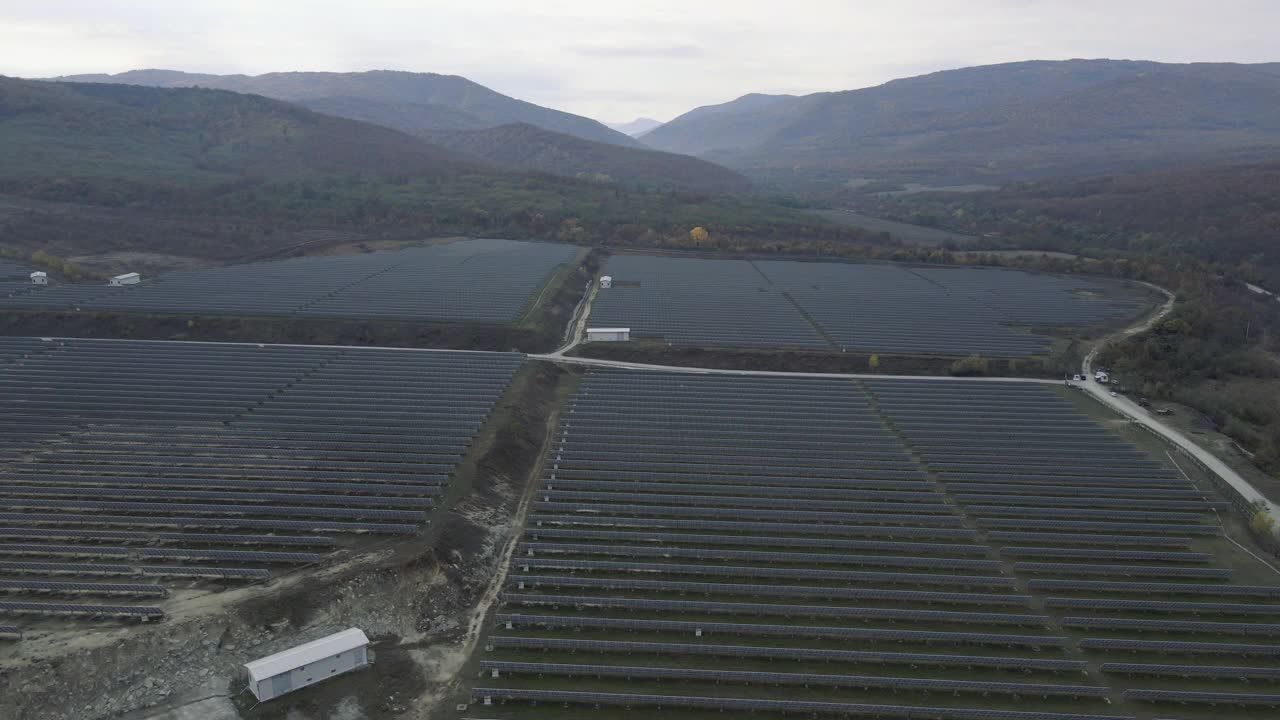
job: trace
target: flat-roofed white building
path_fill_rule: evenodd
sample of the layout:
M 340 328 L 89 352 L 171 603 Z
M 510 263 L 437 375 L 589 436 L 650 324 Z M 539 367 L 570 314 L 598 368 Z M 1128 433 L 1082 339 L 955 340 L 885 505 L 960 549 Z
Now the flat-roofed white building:
M 133 272 L 116 276 L 110 279 L 109 284 L 111 286 L 120 286 L 136 284 L 140 283 L 141 279 L 139 273 Z
M 600 278 L 600 288 L 604 289 L 608 289 L 612 287 L 613 278 L 609 275 L 605 275 Z
M 589 342 L 606 342 L 629 341 L 630 337 L 630 328 L 587 328 L 586 333 L 586 340 Z
M 48 277 L 46 272 L 42 271 L 35 271 L 30 274 L 31 282 L 35 285 L 48 285 Z
M 352 628 L 245 664 L 250 689 L 259 701 L 271 700 L 287 693 L 322 681 L 331 677 L 362 668 L 370 664 L 368 653 L 369 639 L 359 628 Z

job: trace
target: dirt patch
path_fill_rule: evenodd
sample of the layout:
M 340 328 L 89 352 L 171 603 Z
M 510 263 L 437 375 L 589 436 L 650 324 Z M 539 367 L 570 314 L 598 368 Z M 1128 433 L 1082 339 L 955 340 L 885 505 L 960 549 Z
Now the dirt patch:
M 174 270 L 189 270 L 205 266 L 209 263 L 199 258 L 159 253 L 121 251 L 66 258 L 68 261 L 99 275 L 112 275 L 124 268 L 148 276 Z
M 594 282 L 606 255 L 601 249 L 582 253 L 558 272 L 541 291 L 519 325 L 537 332 L 541 336 L 554 336 L 558 342 L 584 294 Z

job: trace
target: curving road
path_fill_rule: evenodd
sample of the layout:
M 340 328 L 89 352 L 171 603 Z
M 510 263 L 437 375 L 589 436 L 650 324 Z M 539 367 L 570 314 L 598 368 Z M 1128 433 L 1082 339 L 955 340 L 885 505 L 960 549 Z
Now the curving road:
M 1086 381 L 1079 385 L 1096 399 L 1113 410 L 1146 427 L 1190 454 L 1238 491 L 1248 502 L 1261 502 L 1274 518 L 1280 518 L 1280 505 L 1272 501 L 1256 489 L 1241 475 L 1212 453 L 1199 445 L 1179 431 L 1166 424 L 1147 410 L 1123 395 L 1112 396 L 1107 386 L 1092 381 L 1092 367 L 1098 353 L 1110 340 L 1126 338 L 1147 331 L 1171 312 L 1174 304 L 1174 295 L 1163 288 L 1145 283 L 1144 284 L 1163 293 L 1167 299 L 1159 311 L 1143 322 L 1133 326 L 1102 341 L 1087 355 L 1082 364 L 1082 371 Z

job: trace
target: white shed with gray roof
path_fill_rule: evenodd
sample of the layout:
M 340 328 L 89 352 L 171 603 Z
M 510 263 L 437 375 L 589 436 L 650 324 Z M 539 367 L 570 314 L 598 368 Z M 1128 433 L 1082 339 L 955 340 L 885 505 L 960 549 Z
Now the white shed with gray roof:
M 362 668 L 370 664 L 368 652 L 369 639 L 360 629 L 352 628 L 245 664 L 250 689 L 259 701 L 271 700 L 294 690 L 314 684 L 334 676 Z

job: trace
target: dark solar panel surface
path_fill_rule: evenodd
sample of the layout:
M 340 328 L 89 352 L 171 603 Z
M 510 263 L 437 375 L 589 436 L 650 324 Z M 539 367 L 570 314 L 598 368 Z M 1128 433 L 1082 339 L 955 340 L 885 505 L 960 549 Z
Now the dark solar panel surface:
M 142 597 L 196 582 L 254 582 L 293 568 L 324 562 L 342 533 L 405 534 L 420 530 L 470 443 L 524 359 L 519 354 L 395 351 L 370 349 L 1 338 L 0 343 L 0 417 L 9 429 L 0 444 L 15 451 L 0 462 L 0 592 L 17 603 L 24 596 L 61 596 L 72 602 L 97 596 Z M 36 612 L 25 605 L 0 605 L 0 614 Z M 66 612 L 58 617 L 122 617 L 116 614 Z
M 0 308 L 36 308 L 237 315 L 508 323 L 517 320 L 531 300 L 559 266 L 572 260 L 578 249 L 569 245 L 480 239 L 386 252 L 304 258 L 168 273 L 134 286 L 76 285 L 52 286 L 9 296 L 0 288 Z
M 1093 299 L 1098 287 L 1086 281 L 1010 270 L 957 268 L 941 269 L 888 265 L 697 259 L 615 255 L 603 271 L 613 277 L 613 288 L 601 290 L 592 306 L 591 324 L 600 327 L 630 327 L 633 338 L 656 338 L 672 345 L 719 347 L 772 347 L 859 352 L 963 355 L 979 353 L 989 357 L 1020 357 L 1047 352 L 1049 339 L 1019 331 L 1011 326 L 1063 326 L 1093 324 L 1134 312 L 1132 305 Z

